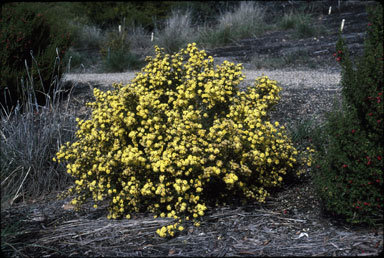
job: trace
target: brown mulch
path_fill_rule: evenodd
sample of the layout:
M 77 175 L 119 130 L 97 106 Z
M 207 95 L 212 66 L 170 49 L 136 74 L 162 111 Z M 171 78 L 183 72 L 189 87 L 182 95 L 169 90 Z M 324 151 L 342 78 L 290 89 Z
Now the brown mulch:
M 155 232 L 157 228 L 169 224 L 173 220 L 165 219 L 155 219 L 149 214 L 136 214 L 131 220 L 107 220 L 105 206 L 94 210 L 90 204 L 78 212 L 71 209 L 68 200 L 57 200 L 54 194 L 40 199 L 17 204 L 1 211 L 2 245 L 2 253 L 10 257 L 91 256 L 123 257 L 132 256 L 183 256 L 187 257 L 206 256 L 368 256 L 381 254 L 383 250 L 383 226 L 371 227 L 347 225 L 323 213 L 321 202 L 316 195 L 310 177 L 305 177 L 302 181 L 285 187 L 268 198 L 264 204 L 257 203 L 245 205 L 235 204 L 215 208 L 211 207 L 202 219 L 200 228 L 188 223 L 184 225 L 185 229 L 173 238 L 160 238 Z M 282 93 L 282 101 L 272 113 L 272 118 L 283 123 L 289 123 L 304 117 L 322 120 L 323 111 L 330 110 L 332 101 L 337 91 L 326 89 L 310 89 L 288 89 Z M 15 225 L 12 235 L 6 236 L 5 226 Z M 74 97 L 72 101 L 77 102 L 80 107 L 85 102 L 83 98 Z
M 265 204 L 236 205 L 212 208 L 202 219 L 200 228 L 187 223 L 184 230 L 173 238 L 159 238 L 155 232 L 156 229 L 171 222 L 171 219 L 155 219 L 149 214 L 137 214 L 132 219 L 110 220 L 106 219 L 106 211 L 103 207 L 96 209 L 87 207 L 76 213 L 65 205 L 68 200 L 47 199 L 27 204 L 22 204 L 1 212 L 2 226 L 19 221 L 19 229 L 15 235 L 7 239 L 3 251 L 7 256 L 28 257 L 75 256 L 184 256 L 188 257 L 199 256 L 334 256 L 377 255 L 383 251 L 383 227 L 372 228 L 360 226 L 349 226 L 327 216 L 321 211 L 321 205 L 313 191 L 313 186 L 307 179 L 304 182 L 288 187 L 270 197 Z

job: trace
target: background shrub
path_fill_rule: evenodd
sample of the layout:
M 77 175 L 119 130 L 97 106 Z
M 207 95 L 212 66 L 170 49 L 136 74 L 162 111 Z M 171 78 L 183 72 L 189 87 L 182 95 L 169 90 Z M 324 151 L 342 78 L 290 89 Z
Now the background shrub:
M 156 22 L 160 21 L 160 22 L 164 21 L 166 17 L 170 12 L 175 3 L 164 1 L 166 2 L 161 2 L 145 1 L 141 3 L 132 1 L 130 2 L 83 2 L 75 4 L 73 10 L 78 16 L 86 16 L 90 24 L 93 24 L 103 29 L 106 29 L 117 24 L 123 24 L 123 20 L 125 19 L 125 25 L 129 25 L 136 26 L 141 25 L 150 31 L 154 30 Z
M 128 39 L 128 36 L 124 28 L 121 29 L 121 32 L 118 31 L 118 27 L 108 30 L 107 32 L 104 41 L 100 49 L 100 52 L 103 58 L 106 58 L 111 52 L 119 50 L 126 52 L 128 52 L 130 48 L 130 43 Z
M 118 49 L 119 50 L 112 50 L 104 59 L 102 69 L 106 72 L 123 72 L 127 70 L 132 70 L 137 69 L 141 67 L 143 62 L 140 58 L 140 57 L 130 52 Z
M 108 201 L 109 218 L 130 217 L 133 212 L 145 211 L 153 213 L 157 216 L 177 219 L 176 223 L 157 230 L 159 236 L 174 235 L 176 230 L 183 230 L 181 224 L 182 220 L 193 220 L 195 225 L 199 225 L 198 218 L 204 215 L 208 205 L 216 205 L 234 200 L 239 201 L 255 200 L 263 203 L 271 190 L 281 185 L 284 177 L 294 176 L 301 162 L 297 158 L 299 154 L 286 135 L 284 128 L 277 123 L 269 122 L 269 111 L 278 102 L 280 89 L 275 82 L 267 77 L 260 77 L 245 91 L 240 91 L 238 85 L 243 79 L 242 66 L 226 61 L 214 69 L 214 60 L 203 51 L 199 51 L 193 43 L 173 55 L 165 54 L 165 50 L 156 48 L 156 56 L 148 58 L 148 63 L 129 85 L 115 85 L 116 89 L 112 91 L 102 92 L 96 89 L 94 93 L 96 101 L 89 104 L 92 109 L 92 118 L 88 120 L 78 120 L 77 141 L 63 145 L 57 155 L 58 161 L 67 161 L 67 172 L 75 178 L 75 185 L 69 189 L 68 194 L 75 196 L 71 202 L 79 208 L 90 197 L 96 204 L 103 200 Z
M 77 28 L 78 28 L 75 32 L 74 38 L 77 39 L 73 42 L 73 46 L 74 48 L 87 49 L 96 49 L 98 50 L 101 46 L 102 48 L 101 43 L 104 42 L 104 37 L 103 32 L 100 28 L 95 25 L 79 24 L 77 24 Z
M 219 16 L 216 24 L 212 26 L 206 27 L 200 30 L 201 34 L 198 39 L 198 42 L 210 46 L 214 46 L 227 44 L 233 41 L 249 37 L 254 37 L 259 35 L 267 29 L 268 27 L 264 20 L 265 10 L 255 2 L 249 2 L 243 1 L 232 10 L 228 10 Z
M 142 63 L 139 56 L 135 54 L 130 52 L 130 39 L 128 38 L 128 34 L 124 26 L 122 26 L 120 31 L 112 29 L 108 32 L 101 49 L 100 50 L 102 56 L 103 62 L 103 70 L 107 72 L 122 72 L 128 69 L 135 69 L 140 67 Z
M 170 54 L 178 51 L 189 43 L 193 42 L 194 32 L 191 21 L 192 16 L 190 11 L 186 11 L 182 12 L 174 10 L 171 15 L 171 16 L 166 19 L 165 25 L 161 31 L 157 30 L 155 34 L 156 38 L 155 43 L 161 47 L 165 49 L 166 52 Z
M 1 63 L 0 94 L 0 103 L 7 108 L 16 105 L 17 101 L 24 103 L 26 99 L 21 79 L 25 80 L 32 80 L 34 89 L 39 103 L 45 100 L 45 96 L 40 92 L 47 93 L 52 89 L 52 83 L 55 78 L 60 77 L 64 63 L 60 62 L 72 40 L 70 28 L 63 23 L 58 21 L 56 11 L 48 5 L 37 3 L 8 3 L 2 6 L 1 32 L 0 39 L 3 46 L 0 51 Z
M 369 18 L 370 22 L 367 27 L 364 53 L 357 66 L 353 65 L 349 58 L 348 52 L 341 35 L 337 44 L 336 58 L 342 65 L 342 82 L 343 104 L 341 109 L 331 114 L 324 128 L 324 135 L 325 143 L 320 149 L 316 162 L 316 172 L 314 178 L 320 195 L 324 202 L 326 211 L 342 218 L 351 223 L 369 223 L 373 224 L 381 221 L 383 213 L 383 157 L 384 153 L 382 140 L 383 134 L 383 122 L 384 114 L 382 101 L 383 87 L 383 49 L 382 44 L 383 30 L 382 7 L 379 3 L 375 9 L 369 9 Z

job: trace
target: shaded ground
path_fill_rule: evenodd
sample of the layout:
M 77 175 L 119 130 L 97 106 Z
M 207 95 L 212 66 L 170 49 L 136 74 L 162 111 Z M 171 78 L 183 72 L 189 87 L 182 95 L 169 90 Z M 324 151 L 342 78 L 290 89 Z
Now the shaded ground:
M 196 256 L 312 256 L 377 255 L 383 251 L 383 228 L 350 227 L 322 214 L 321 207 L 310 183 L 304 181 L 275 194 L 267 200 L 266 204 L 233 205 L 210 209 L 207 215 L 202 220 L 200 228 L 187 224 L 184 231 L 173 239 L 162 239 L 156 235 L 155 229 L 170 223 L 168 219 L 154 219 L 148 214 L 138 214 L 130 220 L 107 220 L 105 209 L 101 208 L 97 210 L 86 208 L 79 212 L 74 212 L 66 202 L 49 199 L 21 205 L 2 212 L 2 223 L 13 223 L 17 217 L 19 230 L 11 237 L 7 238 L 7 246 L 2 250 L 6 256 L 29 257 L 74 256 L 183 256 L 191 257 Z

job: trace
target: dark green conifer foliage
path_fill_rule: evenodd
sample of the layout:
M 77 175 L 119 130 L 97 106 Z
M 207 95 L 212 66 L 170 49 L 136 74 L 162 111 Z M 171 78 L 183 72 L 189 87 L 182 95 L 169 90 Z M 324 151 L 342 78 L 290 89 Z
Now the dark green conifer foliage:
M 363 55 L 356 64 L 351 59 L 341 32 L 337 43 L 335 56 L 342 68 L 342 108 L 332 112 L 329 116 L 323 132 L 324 145 L 319 149 L 315 162 L 315 167 L 314 181 L 324 202 L 324 207 L 326 211 L 342 218 L 351 223 L 369 223 L 373 224 L 382 219 L 383 209 L 383 138 L 383 120 L 384 116 L 383 107 L 383 47 L 382 43 L 383 33 L 382 5 L 379 4 L 373 8 L 368 9 L 369 17 Z

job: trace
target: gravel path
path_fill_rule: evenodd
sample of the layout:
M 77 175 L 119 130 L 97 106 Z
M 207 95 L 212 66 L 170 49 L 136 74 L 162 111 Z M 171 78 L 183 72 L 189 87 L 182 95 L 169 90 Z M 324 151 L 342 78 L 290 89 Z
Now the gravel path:
M 340 72 L 336 69 L 330 67 L 326 69 L 316 70 L 299 70 L 291 69 L 269 70 L 264 69 L 256 70 L 242 70 L 245 76 L 245 80 L 241 86 L 251 85 L 256 78 L 260 76 L 265 75 L 271 79 L 276 80 L 283 89 L 281 93 L 281 100 L 272 113 L 272 119 L 278 121 L 282 124 L 293 124 L 298 120 L 304 121 L 308 119 L 319 122 L 323 121 L 325 113 L 331 110 L 335 99 L 339 98 L 341 92 L 340 81 L 341 77 Z M 81 98 L 88 97 L 79 102 L 75 109 L 84 109 L 84 103 L 90 100 L 90 89 L 89 85 L 105 90 L 110 89 L 113 82 L 121 83 L 129 83 L 134 77 L 136 72 L 127 72 L 123 73 L 109 73 L 100 74 L 95 73 L 83 74 L 67 74 L 65 80 L 69 81 L 75 86 L 74 93 Z
M 322 70 L 291 70 L 287 69 L 281 70 L 266 70 L 263 69 L 259 70 L 243 70 L 245 77 L 246 75 L 245 83 L 250 83 L 255 79 L 263 74 L 268 76 L 269 78 L 277 81 L 284 87 L 295 88 L 338 89 L 341 77 L 340 72 L 332 69 Z M 114 82 L 129 83 L 134 77 L 136 72 L 126 72 L 122 73 L 103 73 L 81 74 L 65 74 L 65 80 L 75 82 L 96 84 L 106 86 L 110 86 Z

